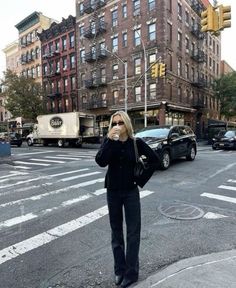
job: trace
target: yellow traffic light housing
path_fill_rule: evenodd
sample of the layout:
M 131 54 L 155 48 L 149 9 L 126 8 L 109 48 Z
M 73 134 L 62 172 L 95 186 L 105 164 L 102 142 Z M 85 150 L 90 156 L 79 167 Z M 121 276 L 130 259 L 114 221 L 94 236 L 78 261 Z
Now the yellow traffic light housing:
M 219 28 L 217 29 L 222 30 L 225 28 L 231 27 L 231 12 L 230 14 L 231 10 L 231 6 L 226 6 L 220 5 L 219 8 Z
M 159 72 L 159 76 L 161 77 L 165 77 L 166 75 L 166 64 L 162 63 L 158 64 L 160 65 Z
M 151 78 L 157 78 L 158 76 L 159 64 L 155 63 L 157 64 L 154 64 L 151 68 Z
M 206 10 L 201 13 L 201 32 L 214 31 L 218 31 L 218 12 L 214 10 L 214 8 L 210 5 L 209 5 Z

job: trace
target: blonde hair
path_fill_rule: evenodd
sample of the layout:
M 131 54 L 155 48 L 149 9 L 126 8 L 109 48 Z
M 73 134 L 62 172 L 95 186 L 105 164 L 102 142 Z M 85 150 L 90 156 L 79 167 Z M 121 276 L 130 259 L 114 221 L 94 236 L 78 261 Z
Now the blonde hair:
M 130 118 L 126 112 L 122 111 L 118 111 L 114 113 L 111 117 L 109 125 L 109 130 L 108 128 L 109 132 L 112 128 L 112 126 L 113 118 L 118 115 L 119 115 L 123 121 L 126 127 L 127 131 L 128 137 L 133 138 L 134 136 L 134 134 L 132 124 Z

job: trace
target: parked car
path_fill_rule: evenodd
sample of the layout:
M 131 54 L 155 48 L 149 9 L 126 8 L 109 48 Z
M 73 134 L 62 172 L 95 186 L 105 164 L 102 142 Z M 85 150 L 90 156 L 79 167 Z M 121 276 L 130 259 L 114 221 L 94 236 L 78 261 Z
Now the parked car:
M 230 130 L 226 131 L 220 131 L 218 135 L 214 138 L 212 140 L 212 148 L 213 150 L 220 149 L 236 149 L 236 130 Z
M 172 160 L 182 157 L 186 157 L 187 160 L 192 161 L 194 160 L 197 152 L 196 136 L 190 127 L 182 125 L 177 125 L 171 126 L 165 125 L 167 126 L 153 126 L 145 128 L 139 131 L 135 135 L 135 137 L 142 138 L 157 154 L 160 160 L 160 169 L 164 170 L 168 169 L 170 165 Z
M 20 147 L 21 147 L 22 143 L 22 139 L 21 134 L 14 132 L 10 132 L 9 135 L 10 144 L 13 145 Z

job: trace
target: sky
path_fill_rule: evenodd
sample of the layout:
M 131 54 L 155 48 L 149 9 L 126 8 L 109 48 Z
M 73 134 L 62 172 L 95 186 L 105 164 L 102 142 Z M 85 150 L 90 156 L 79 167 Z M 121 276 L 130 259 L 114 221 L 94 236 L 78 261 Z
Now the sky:
M 0 33 L 1 37 L 0 46 L 0 77 L 2 77 L 2 71 L 5 71 L 5 55 L 2 51 L 7 45 L 13 42 L 18 39 L 18 31 L 14 26 L 21 21 L 26 17 L 35 11 L 42 12 L 44 15 L 54 19 L 60 21 L 64 18 L 66 18 L 70 15 L 75 16 L 75 0 L 9 0 L 4 2 L 1 6 L 0 13 Z M 219 0 L 217 4 L 231 5 L 231 28 L 224 29 L 221 33 L 222 45 L 222 60 L 224 60 L 236 71 L 236 46 L 235 42 L 236 34 L 236 0 Z

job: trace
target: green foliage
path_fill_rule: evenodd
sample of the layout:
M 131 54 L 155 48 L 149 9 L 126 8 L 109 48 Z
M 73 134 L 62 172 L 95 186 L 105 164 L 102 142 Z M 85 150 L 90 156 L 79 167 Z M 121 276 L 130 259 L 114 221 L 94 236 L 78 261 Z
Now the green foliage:
M 236 116 L 236 72 L 234 72 L 222 76 L 222 77 L 214 81 L 213 88 L 215 97 L 219 100 L 220 100 L 221 105 L 220 106 L 220 111 L 221 115 L 228 117 Z
M 33 120 L 34 121 L 38 115 L 46 113 L 45 98 L 41 84 L 36 82 L 33 78 L 27 78 L 23 76 L 19 76 L 8 69 L 5 73 L 5 79 L 3 82 L 5 89 L 4 93 L 7 99 L 7 104 L 6 102 L 5 108 L 10 111 L 13 117 L 17 117 L 21 116 L 25 119 Z

